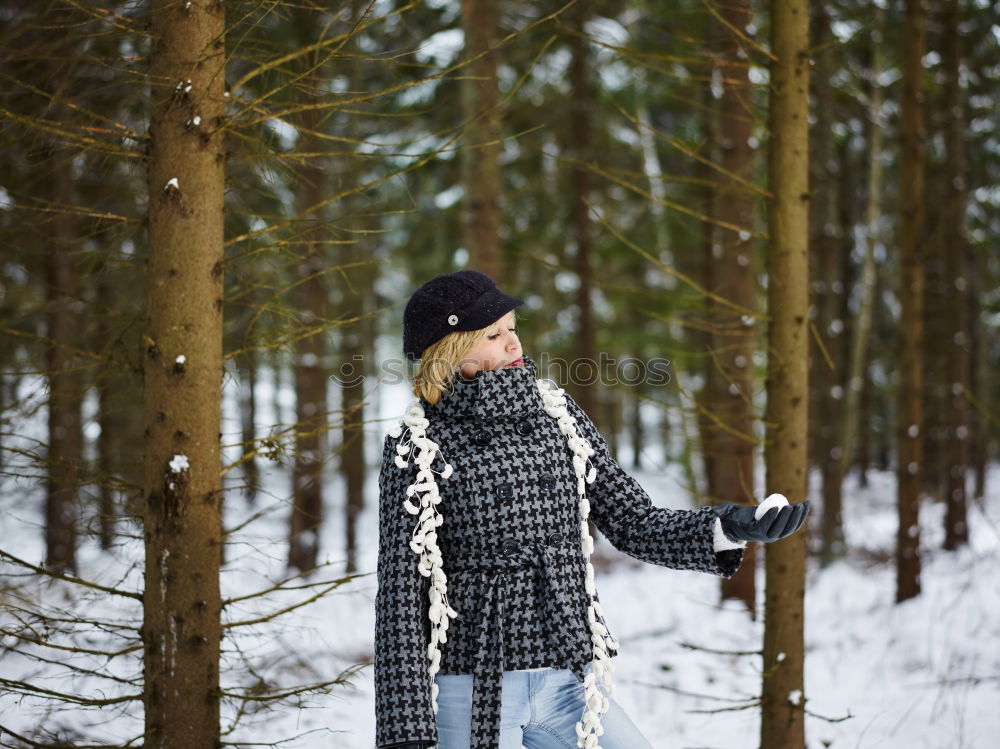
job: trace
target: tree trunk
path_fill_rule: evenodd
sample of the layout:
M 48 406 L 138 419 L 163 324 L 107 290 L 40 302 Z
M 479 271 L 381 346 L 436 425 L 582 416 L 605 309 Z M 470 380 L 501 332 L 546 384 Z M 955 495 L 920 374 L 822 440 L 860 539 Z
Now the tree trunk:
M 643 170 L 649 182 L 650 197 L 649 210 L 656 240 L 655 255 L 661 262 L 672 263 L 673 255 L 670 249 L 667 219 L 664 202 L 667 196 L 666 181 L 663 175 L 651 118 L 648 107 L 644 101 L 640 101 L 635 115 L 639 123 L 638 137 L 642 151 Z M 643 86 L 641 96 L 652 88 Z
M 870 80 L 867 164 L 868 168 L 865 210 L 865 254 L 861 276 L 861 298 L 851 341 L 849 369 L 846 381 L 846 400 L 843 412 L 843 436 L 839 470 L 842 478 L 847 476 L 854 458 L 856 442 L 862 446 L 862 458 L 858 461 L 863 483 L 866 479 L 867 461 L 867 428 L 863 439 L 858 438 L 859 427 L 870 423 L 870 416 L 861 418 L 863 396 L 872 397 L 867 374 L 867 352 L 870 346 L 877 284 L 877 267 L 875 263 L 875 248 L 878 237 L 878 225 L 881 215 L 880 199 L 883 179 L 881 157 L 883 145 L 883 125 L 881 113 L 883 106 L 883 92 L 879 80 L 882 69 L 882 51 L 884 27 L 884 11 L 878 7 L 875 11 L 876 23 L 872 38 L 872 66 Z M 865 413 L 870 413 L 870 408 L 864 408 Z
M 577 162 L 572 168 L 572 234 L 576 246 L 575 267 L 579 280 L 577 295 L 578 319 L 577 345 L 578 359 L 571 371 L 576 375 L 575 379 L 593 383 L 597 374 L 596 333 L 593 314 L 592 295 L 593 286 L 592 261 L 592 243 L 588 201 L 590 200 L 590 175 L 587 168 L 590 157 L 591 142 L 590 121 L 592 110 L 592 98 L 588 49 L 589 43 L 585 28 L 590 16 L 590 6 L 585 3 L 578 3 L 567 11 L 566 19 L 572 30 L 567 42 L 571 53 L 570 72 L 571 101 L 570 152 Z M 597 392 L 593 384 L 577 384 L 575 396 L 580 406 L 599 425 Z
M 982 261 L 978 249 L 967 243 L 965 248 L 969 282 L 967 301 L 968 326 L 970 339 L 969 344 L 969 390 L 982 404 L 989 401 L 983 397 L 988 390 L 990 368 L 988 357 L 983 355 L 984 347 L 982 339 L 983 327 L 980 315 L 980 300 L 982 293 Z M 974 497 L 981 500 L 985 493 L 985 483 L 986 465 L 990 441 L 989 420 L 975 408 L 968 410 L 971 445 L 970 458 L 975 477 Z
M 770 138 L 769 171 L 771 198 L 768 211 L 770 239 L 768 283 L 768 366 L 765 457 L 767 494 L 779 492 L 793 502 L 803 501 L 807 491 L 807 445 L 809 330 L 808 310 L 809 172 L 808 110 L 809 74 L 809 0 L 776 0 L 771 3 L 772 52 L 769 121 Z M 804 604 L 806 532 L 802 531 L 765 547 L 766 584 L 762 692 L 761 746 L 771 749 L 804 749 Z
M 644 383 L 640 381 L 630 389 L 630 396 L 628 400 L 628 418 L 630 426 L 631 443 L 633 452 L 632 468 L 637 471 L 642 469 L 643 465 L 641 453 L 645 445 L 645 432 L 642 420 L 642 397 L 645 389 Z
M 607 437 L 611 454 L 616 461 L 621 461 L 621 443 L 620 436 L 623 423 L 623 412 L 622 401 L 616 388 L 602 388 L 603 397 L 605 404 L 606 423 L 608 427 Z
M 923 332 L 924 354 L 923 423 L 921 429 L 923 434 L 922 457 L 920 464 L 922 492 L 925 497 L 938 501 L 944 501 L 946 441 L 946 406 L 949 399 L 949 347 L 944 339 L 948 335 L 949 291 L 945 286 L 945 233 L 942 200 L 927 196 L 928 203 L 925 207 L 924 230 L 921 239 L 924 286 Z M 927 173 L 924 180 L 932 185 L 945 184 L 946 166 L 935 158 L 927 158 Z M 935 116 L 929 115 L 927 119 L 935 133 L 927 142 L 933 142 L 946 136 Z
M 327 289 L 323 272 L 327 262 L 322 249 L 325 238 L 325 211 L 322 205 L 326 197 L 324 159 L 311 155 L 299 173 L 299 202 L 303 228 L 300 235 L 302 249 L 297 269 L 299 280 L 294 296 L 300 328 L 296 342 L 293 378 L 296 397 L 296 442 L 293 472 L 293 505 L 290 522 L 288 567 L 304 572 L 317 567 L 323 512 L 322 472 L 327 452 L 326 422 L 328 410 L 326 385 L 327 349 Z M 302 61 L 309 71 L 303 79 L 302 105 L 306 108 L 299 115 L 300 134 L 299 147 L 303 153 L 316 154 L 322 150 L 322 142 L 315 132 L 320 125 L 319 104 L 323 84 L 314 52 Z M 304 28 L 315 22 L 315 12 L 300 8 L 299 24 Z
M 856 468 L 858 475 L 858 486 L 866 489 L 869 485 L 868 473 L 870 469 L 872 446 L 872 427 L 874 415 L 873 410 L 874 389 L 871 377 L 870 364 L 867 351 L 863 353 L 864 359 L 861 366 L 862 378 L 861 392 L 859 398 L 858 415 L 855 421 L 859 426 L 864 424 L 865 428 L 858 428 L 857 433 Z M 876 279 L 876 293 L 879 284 Z M 847 418 L 852 419 L 848 413 Z
M 48 473 L 45 522 L 46 566 L 56 572 L 63 573 L 76 569 L 79 474 L 79 465 L 82 458 L 81 410 L 82 390 L 80 374 L 76 369 L 73 347 L 77 346 L 77 319 L 80 315 L 79 274 L 73 250 L 73 220 L 70 210 L 73 195 L 72 154 L 64 149 L 54 147 L 51 152 L 52 170 L 49 176 L 49 193 L 54 209 L 46 235 L 48 250 L 46 259 L 48 311 L 47 333 L 50 340 L 47 352 L 48 390 Z
M 341 387 L 343 423 L 341 448 L 339 452 L 346 491 L 345 518 L 346 572 L 351 573 L 358 571 L 358 521 L 364 508 L 364 482 L 366 468 L 364 450 L 365 399 L 364 380 L 359 378 L 356 382 L 344 382 Z M 343 360 L 353 363 L 352 370 L 359 375 L 366 374 L 358 364 L 370 358 L 371 352 L 367 350 L 359 330 L 363 323 L 358 321 L 353 328 L 344 332 Z M 359 315 L 366 307 L 367 290 L 370 286 L 366 269 L 361 290 L 361 299 L 351 298 Z
M 249 506 L 255 504 L 257 491 L 259 487 L 259 468 L 256 456 L 246 454 L 251 453 L 257 448 L 256 423 L 256 376 L 257 358 L 256 353 L 252 348 L 239 356 L 239 364 L 241 439 L 243 445 L 244 457 L 241 464 L 246 501 Z
M 969 436 L 966 395 L 969 385 L 969 338 L 966 292 L 968 284 L 965 266 L 966 180 L 964 95 L 960 74 L 962 55 L 960 30 L 961 17 L 959 0 L 947 0 L 944 7 L 942 50 L 943 65 L 946 79 L 944 100 L 945 128 L 946 199 L 944 207 L 945 255 L 945 286 L 948 292 L 946 349 L 948 353 L 949 386 L 947 396 L 947 422 L 945 493 L 947 505 L 944 549 L 955 549 L 968 542 L 966 476 L 969 459 Z
M 286 374 L 283 360 L 288 357 L 283 357 L 278 351 L 272 349 L 265 351 L 268 355 L 272 380 L 272 396 L 270 405 L 273 415 L 273 424 L 277 427 L 283 427 L 286 423 L 286 410 L 283 406 L 281 396 L 282 389 L 285 384 Z
M 499 283 L 503 282 L 503 267 L 499 240 L 501 194 L 500 141 L 501 119 L 498 98 L 497 57 L 495 52 L 486 53 L 494 43 L 497 21 L 495 0 L 462 0 L 462 24 L 465 36 L 465 55 L 467 59 L 477 58 L 465 68 L 462 83 L 463 118 L 466 124 L 465 146 L 462 152 L 462 167 L 465 192 L 465 244 L 470 256 L 469 266 L 487 274 Z
M 99 480 L 99 535 L 101 548 L 107 550 L 112 546 L 118 512 L 118 493 L 114 487 L 113 477 L 121 471 L 124 461 L 121 456 L 123 445 L 121 434 L 123 427 L 120 391 L 128 387 L 119 371 L 108 368 L 99 372 L 95 382 L 98 398 L 98 412 L 97 416 L 100 432 L 97 442 L 97 460 Z M 108 279 L 107 263 L 97 272 L 96 294 L 99 307 L 105 311 L 113 309 L 115 304 L 114 290 Z M 106 313 L 99 316 L 97 321 L 99 340 L 104 343 L 115 339 Z M 106 245 L 110 238 L 103 235 L 101 245 Z M 108 360 L 112 359 L 108 350 Z
M 838 351 L 842 341 L 845 322 L 842 312 L 845 285 L 841 276 L 842 233 L 838 213 L 838 185 L 841 181 L 833 141 L 833 93 L 830 81 L 834 70 L 832 37 L 828 13 L 823 6 L 813 6 L 813 38 L 817 51 L 812 82 L 815 93 L 815 123 L 811 138 L 812 201 L 811 206 L 811 271 L 818 341 L 812 343 L 810 378 L 810 412 L 817 414 L 811 421 L 812 428 L 810 465 L 818 466 L 822 477 L 821 562 L 826 565 L 845 554 L 842 518 L 842 436 L 840 416 L 843 404 L 841 390 L 842 366 Z
M 346 366 L 342 371 L 351 373 L 352 379 L 341 382 L 342 443 L 339 453 L 341 471 L 346 489 L 345 522 L 346 573 L 358 571 L 358 522 L 364 507 L 364 488 L 366 472 L 365 441 L 366 402 L 363 376 L 370 375 L 363 364 L 373 359 L 372 344 L 375 338 L 365 334 L 370 319 L 364 316 L 375 306 L 372 301 L 374 290 L 373 266 L 360 266 L 342 295 L 343 318 L 356 320 L 341 329 L 341 358 Z M 351 215 L 359 217 L 351 222 L 353 242 L 345 246 L 345 261 L 361 262 L 371 255 L 367 238 L 373 235 L 375 219 L 368 210 L 350 210 Z M 349 63 L 350 90 L 364 90 L 364 71 L 359 58 Z M 360 181 L 359 158 L 349 155 L 344 171 L 346 181 L 356 184 Z M 347 129 L 353 141 L 362 142 L 364 138 L 358 116 L 348 115 Z M 353 1 L 353 19 L 359 20 L 363 7 L 358 0 Z M 346 199 L 350 205 L 358 205 L 363 198 L 352 195 Z
M 707 377 L 705 384 L 695 397 L 695 417 L 703 464 L 704 492 L 699 492 L 693 475 L 689 482 L 699 499 L 699 506 L 710 503 L 713 496 L 714 458 L 716 451 L 713 441 L 716 432 L 707 414 L 710 397 L 710 384 Z M 712 164 L 720 161 L 717 132 L 718 127 L 713 115 L 715 95 L 712 80 L 705 80 L 698 90 L 699 109 L 703 112 L 700 122 L 703 158 Z M 706 220 L 701 222 L 701 233 L 697 243 L 697 252 L 689 253 L 695 257 L 690 273 L 704 288 L 708 288 L 717 228 L 712 221 Z M 706 295 L 701 298 L 703 306 L 703 318 L 700 323 L 689 327 L 689 332 L 694 348 L 708 358 L 711 345 L 711 332 L 708 323 L 714 303 Z M 713 171 L 707 164 L 699 162 L 694 171 L 701 180 L 702 186 L 698 191 L 698 201 L 704 216 L 711 216 L 715 208 L 714 200 Z M 678 264 L 683 263 L 685 252 L 678 255 Z M 710 371 L 707 362 L 700 368 L 706 372 Z M 678 400 L 683 405 L 683 394 L 678 391 Z
M 289 540 L 289 567 L 302 571 L 310 570 L 317 566 L 323 511 L 322 472 L 327 448 L 326 430 L 327 402 L 325 366 L 327 354 L 325 320 L 326 286 L 321 275 L 323 260 L 319 254 L 310 252 L 300 260 L 298 267 L 301 282 L 296 295 L 301 329 L 296 345 L 296 357 L 293 367 L 293 378 L 296 396 L 295 418 L 296 422 L 295 456 L 293 470 L 293 502 Z M 308 182 L 319 179 L 318 170 L 309 170 L 312 174 L 303 178 Z M 319 199 L 315 186 L 305 188 L 305 194 Z M 320 241 L 320 230 L 316 229 L 308 233 L 314 242 Z M 315 216 L 314 221 L 319 222 L 321 217 Z
M 223 316 L 224 205 L 224 15 L 222 5 L 154 0 L 152 6 L 151 103 L 148 162 L 149 217 L 148 324 L 144 362 L 146 447 L 144 491 L 145 496 L 144 691 L 146 749 L 216 749 L 219 745 L 219 705 L 221 510 L 220 433 Z
M 707 276 L 707 290 L 735 306 L 709 301 L 709 348 L 706 360 L 706 408 L 710 413 L 708 429 L 712 452 L 708 491 L 713 503 L 755 504 L 753 458 L 755 442 L 752 425 L 754 325 L 756 284 L 752 238 L 755 210 L 754 198 L 737 178 L 752 182 L 754 153 L 751 145 L 753 111 L 747 54 L 740 39 L 726 28 L 718 41 L 722 90 L 717 123 L 720 168 L 734 177 L 717 180 L 713 212 L 717 224 Z M 738 573 L 720 583 L 722 599 L 740 599 L 752 616 L 756 610 L 755 549 L 749 545 Z M 744 29 L 751 17 L 749 0 L 738 0 L 723 7 L 722 16 L 732 28 Z
M 924 387 L 924 337 L 923 333 L 924 277 L 921 242 L 924 229 L 924 79 L 923 58 L 925 51 L 926 11 L 921 0 L 907 0 L 903 36 L 903 100 L 901 106 L 901 209 L 900 232 L 901 306 L 897 420 L 897 488 L 898 522 L 896 559 L 897 569 L 896 601 L 901 602 L 920 594 L 919 510 L 922 481 L 921 470 L 924 427 L 922 394 Z

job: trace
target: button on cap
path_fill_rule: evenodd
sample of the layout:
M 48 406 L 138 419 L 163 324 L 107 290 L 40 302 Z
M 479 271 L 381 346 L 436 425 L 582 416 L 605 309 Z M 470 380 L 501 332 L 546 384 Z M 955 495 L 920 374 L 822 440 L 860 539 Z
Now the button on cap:
M 553 546 L 557 545 L 563 542 L 564 538 L 565 538 L 563 534 L 556 532 L 549 535 L 547 541 L 548 545 Z
M 515 429 L 519 435 L 525 436 L 531 433 L 534 429 L 534 423 L 527 419 L 523 419 L 516 423 Z
M 519 544 L 516 539 L 509 538 L 502 541 L 501 548 L 504 554 L 514 554 L 519 548 Z
M 473 439 L 475 443 L 480 446 L 485 446 L 491 441 L 492 437 L 488 430 L 483 429 L 479 431 L 474 435 Z
M 496 488 L 496 492 L 499 497 L 505 499 L 510 499 L 513 495 L 513 486 L 509 483 L 505 482 L 497 485 Z
M 542 476 L 539 482 L 542 487 L 547 490 L 551 490 L 555 488 L 557 482 L 555 477 L 551 474 L 547 474 Z

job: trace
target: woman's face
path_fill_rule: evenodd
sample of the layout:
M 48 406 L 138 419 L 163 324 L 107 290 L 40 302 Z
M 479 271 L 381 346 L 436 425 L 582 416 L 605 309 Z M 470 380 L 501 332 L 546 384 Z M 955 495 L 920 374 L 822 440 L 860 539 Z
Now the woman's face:
M 463 377 L 470 379 L 474 378 L 477 371 L 497 369 L 509 366 L 524 366 L 521 346 L 515 330 L 515 319 L 513 309 L 489 327 L 485 335 L 469 353 L 461 360 L 460 371 Z

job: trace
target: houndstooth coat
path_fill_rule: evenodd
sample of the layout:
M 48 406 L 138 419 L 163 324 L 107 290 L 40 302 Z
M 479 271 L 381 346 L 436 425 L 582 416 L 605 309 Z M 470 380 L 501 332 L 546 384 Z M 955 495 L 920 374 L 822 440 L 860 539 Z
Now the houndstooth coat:
M 428 423 L 426 436 L 436 442 L 454 473 L 440 482 L 442 525 L 437 531 L 451 606 L 458 612 L 448 631 L 440 662 L 440 673 L 473 673 L 473 749 L 493 749 L 498 743 L 502 670 L 544 667 L 569 668 L 581 679 L 592 655 L 585 573 L 571 450 L 554 420 L 545 411 L 536 384 L 537 364 L 525 354 L 523 367 L 480 371 L 472 382 L 455 381 L 455 392 L 433 405 L 421 400 Z M 380 474 L 378 578 L 375 633 L 376 743 L 380 748 L 410 742 L 431 746 L 438 740 L 427 661 L 429 580 L 417 571 L 417 558 L 409 546 L 416 519 L 402 507 L 407 486 L 415 481 L 416 467 L 399 468 L 394 462 L 398 438 L 386 435 Z M 567 394 L 566 403 L 581 436 L 591 443 L 597 476 L 588 489 L 591 519 L 616 548 L 640 560 L 668 567 L 731 576 L 742 562 L 742 549 L 715 552 L 716 516 L 710 509 L 674 510 L 655 507 L 644 489 L 612 459 L 606 443 L 582 409 Z

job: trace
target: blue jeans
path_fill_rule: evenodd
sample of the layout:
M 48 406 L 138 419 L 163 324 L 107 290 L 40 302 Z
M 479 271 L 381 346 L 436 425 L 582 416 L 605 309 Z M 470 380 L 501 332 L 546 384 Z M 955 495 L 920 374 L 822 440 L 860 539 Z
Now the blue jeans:
M 577 749 L 575 726 L 581 718 L 584 705 L 584 686 L 569 669 L 548 669 L 540 671 L 504 671 L 502 681 L 501 708 L 501 731 L 498 749 L 570 749 Z M 437 721 L 438 740 L 437 749 L 468 749 L 471 742 L 471 719 L 473 674 L 439 674 L 434 677 L 439 687 Z M 600 717 L 605 733 L 598 739 L 602 749 L 653 749 L 615 700 L 609 699 L 610 709 Z

